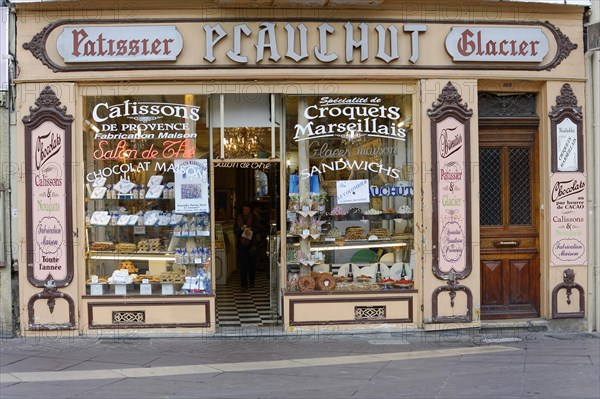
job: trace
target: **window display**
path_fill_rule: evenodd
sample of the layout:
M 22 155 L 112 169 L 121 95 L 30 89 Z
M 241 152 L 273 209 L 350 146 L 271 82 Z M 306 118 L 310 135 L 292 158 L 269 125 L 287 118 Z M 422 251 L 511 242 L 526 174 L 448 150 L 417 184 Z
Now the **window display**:
M 414 288 L 413 234 L 414 191 L 412 174 L 413 150 L 411 96 L 340 95 L 334 97 L 316 96 L 288 98 L 286 105 L 288 141 L 286 150 L 288 175 L 287 248 L 288 280 L 287 291 L 367 291 Z
M 209 143 L 205 113 L 206 98 L 192 95 L 151 96 L 134 97 L 85 97 L 84 144 L 85 176 L 85 217 L 87 250 L 86 285 L 90 295 L 148 295 L 205 294 L 211 292 L 211 257 L 208 156 Z

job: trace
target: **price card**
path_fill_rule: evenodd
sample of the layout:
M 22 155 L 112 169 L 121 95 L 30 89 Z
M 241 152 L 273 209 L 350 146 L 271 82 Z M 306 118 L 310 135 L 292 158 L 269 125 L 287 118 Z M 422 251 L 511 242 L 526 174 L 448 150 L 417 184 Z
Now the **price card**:
M 130 181 L 125 179 L 121 179 L 119 182 L 114 185 L 114 189 L 120 193 L 122 194 L 126 194 L 130 192 L 135 186 L 135 184 Z
M 94 188 L 99 187 L 100 187 L 104 186 L 106 182 L 106 178 L 104 177 L 99 177 L 94 180 L 92 185 L 93 185 Z
M 163 176 L 161 175 L 154 175 L 150 177 L 148 183 L 148 187 L 151 187 L 156 185 L 160 185 L 163 179 Z

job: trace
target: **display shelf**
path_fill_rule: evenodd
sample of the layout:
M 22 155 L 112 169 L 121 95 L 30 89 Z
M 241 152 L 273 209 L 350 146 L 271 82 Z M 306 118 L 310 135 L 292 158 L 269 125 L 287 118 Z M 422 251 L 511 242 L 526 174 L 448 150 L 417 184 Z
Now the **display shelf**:
M 91 198 L 87 197 L 84 201 L 128 201 L 126 202 L 141 201 L 147 203 L 153 201 L 173 201 L 176 199 L 174 198 L 162 198 L 164 197 L 156 198 L 124 198 L 126 197 L 120 198 Z
M 147 227 L 160 228 L 169 228 L 172 230 L 177 225 L 143 225 L 145 224 L 137 225 L 139 224 L 131 225 L 118 225 L 114 224 L 100 225 L 92 225 L 88 224 L 85 228 L 91 228 L 89 227 L 96 228 L 116 227 L 123 228 L 144 227 L 149 228 Z
M 209 237 L 210 235 L 210 231 L 199 231 L 195 233 L 197 234 L 192 235 L 190 234 L 173 234 L 173 237 L 176 238 L 188 238 L 205 237 Z M 161 226 L 164 227 L 169 227 L 167 226 Z
M 395 214 L 383 213 L 379 215 L 362 215 L 359 217 L 355 217 L 344 215 L 327 215 L 325 220 L 329 220 L 333 222 L 379 222 L 383 221 L 404 220 L 409 220 L 413 219 L 414 215 L 413 213 L 399 213 Z
M 311 246 L 310 251 L 325 251 L 346 250 L 353 249 L 378 248 L 382 248 L 405 247 L 409 244 L 405 241 L 383 241 L 370 241 L 366 240 L 362 241 L 354 241 L 346 241 L 342 244 L 322 243 L 317 242 L 313 242 Z
M 113 260 L 117 261 L 124 260 L 137 260 L 142 261 L 157 260 L 161 260 L 169 262 L 175 262 L 175 256 L 173 253 L 161 252 L 154 253 L 144 252 L 131 252 L 97 251 L 89 251 L 88 254 L 89 259 L 94 260 Z

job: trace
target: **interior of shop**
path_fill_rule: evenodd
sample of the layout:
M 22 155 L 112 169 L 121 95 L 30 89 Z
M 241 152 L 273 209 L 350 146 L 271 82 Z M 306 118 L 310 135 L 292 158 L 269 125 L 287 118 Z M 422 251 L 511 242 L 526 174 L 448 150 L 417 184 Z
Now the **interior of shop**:
M 221 226 L 224 235 L 225 259 L 219 257 L 215 258 L 217 322 L 220 327 L 238 327 L 250 324 L 255 325 L 268 325 L 276 323 L 278 318 L 277 305 L 277 268 L 272 268 L 269 247 L 277 229 L 279 210 L 279 172 L 277 163 L 261 162 L 253 162 L 241 167 L 229 167 L 230 163 L 214 163 L 215 223 Z M 253 235 L 249 251 L 238 251 L 240 230 L 236 223 L 242 218 L 244 205 L 249 205 Z M 242 284 L 239 263 L 249 252 L 252 271 L 246 284 Z

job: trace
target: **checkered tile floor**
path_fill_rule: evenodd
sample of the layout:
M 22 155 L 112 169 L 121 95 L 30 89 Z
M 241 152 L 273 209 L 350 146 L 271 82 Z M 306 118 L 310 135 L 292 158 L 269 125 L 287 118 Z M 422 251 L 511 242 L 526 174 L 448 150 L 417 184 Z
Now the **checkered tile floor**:
M 246 325 L 256 325 L 260 326 L 277 324 L 277 321 L 272 319 L 269 294 L 269 280 L 266 272 L 262 271 L 258 271 L 256 276 L 255 287 L 249 288 L 246 292 L 242 292 L 240 285 L 239 274 L 235 273 L 228 280 L 226 285 L 218 285 L 216 288 L 217 325 L 221 327 L 234 327 Z

